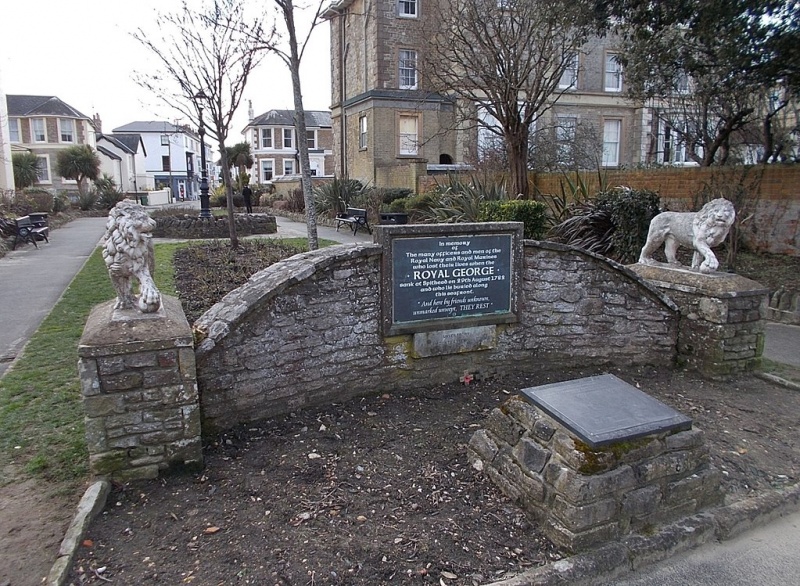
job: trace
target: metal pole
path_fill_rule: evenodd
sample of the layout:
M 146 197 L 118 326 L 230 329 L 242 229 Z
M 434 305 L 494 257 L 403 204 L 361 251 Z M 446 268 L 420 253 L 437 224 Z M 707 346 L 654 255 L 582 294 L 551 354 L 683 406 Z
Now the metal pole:
M 207 173 L 205 146 L 204 139 L 205 133 L 203 121 L 203 111 L 202 106 L 198 104 L 200 123 L 199 129 L 201 156 L 201 166 L 200 197 L 201 207 L 200 218 L 206 218 L 210 219 L 212 216 L 210 209 L 209 194 L 209 187 Z

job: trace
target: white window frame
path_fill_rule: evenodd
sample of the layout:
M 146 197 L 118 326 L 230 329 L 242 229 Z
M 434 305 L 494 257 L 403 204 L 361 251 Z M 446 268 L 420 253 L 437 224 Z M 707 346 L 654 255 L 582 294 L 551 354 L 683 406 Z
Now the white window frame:
M 259 148 L 264 149 L 274 149 L 274 135 L 273 128 L 261 128 L 260 131 Z
M 418 86 L 417 55 L 417 51 L 410 49 L 400 49 L 398 52 L 398 85 L 399 89 L 416 90 Z
M 417 156 L 419 153 L 419 133 L 420 121 L 418 115 L 402 114 L 398 114 L 398 152 L 400 156 Z M 414 121 L 414 133 L 407 132 L 403 133 L 403 120 Z
M 30 123 L 31 129 L 31 141 L 34 143 L 43 143 L 47 142 L 47 129 L 46 120 L 43 118 L 32 118 Z M 39 139 L 37 136 L 37 122 L 40 122 L 42 126 L 43 139 Z
M 307 129 L 306 132 L 307 148 L 309 149 L 316 150 L 318 147 L 317 129 Z
M 688 150 L 685 140 L 681 137 L 682 133 L 672 124 L 668 121 L 662 120 L 661 126 L 658 137 L 658 162 L 665 164 L 677 166 L 694 166 L 698 164 L 688 156 Z M 686 123 L 685 120 L 677 119 L 676 122 L 685 128 Z M 683 133 L 685 136 L 685 129 Z
M 368 146 L 368 123 L 367 116 L 368 115 L 364 114 L 359 117 L 359 149 L 366 150 Z
M 320 176 L 324 174 L 324 159 L 316 157 L 311 157 L 309 161 L 310 169 L 312 176 Z
M 617 60 L 618 54 L 616 53 L 606 53 L 605 59 L 604 78 L 604 90 L 607 92 L 615 92 L 617 93 L 622 91 L 623 79 L 622 64 Z
M 294 128 L 283 128 L 282 136 L 283 144 L 284 149 L 294 149 Z
M 167 134 L 162 134 L 160 138 L 161 145 L 164 146 L 169 146 L 171 141 L 170 140 L 170 136 Z
M 76 126 L 73 119 L 64 119 L 58 118 L 59 135 L 60 143 L 75 143 L 76 133 Z M 64 128 L 69 126 L 71 125 L 71 128 Z M 64 139 L 66 135 L 68 138 Z
M 274 159 L 261 159 L 259 163 L 260 167 L 261 177 L 262 181 L 265 182 L 272 181 L 275 176 L 275 163 Z M 272 176 L 267 178 L 267 171 Z
M 577 89 L 578 72 L 579 64 L 579 57 L 577 53 L 572 53 L 568 58 L 568 62 L 560 79 L 558 85 L 558 89 Z
M 400 18 L 418 18 L 418 12 L 419 14 L 418 5 L 418 0 L 398 0 L 397 7 L 397 13 Z
M 20 122 L 19 118 L 8 118 L 9 134 L 9 142 L 14 143 L 22 143 L 22 138 Z
M 284 176 L 288 176 L 295 175 L 296 173 L 295 160 L 290 158 L 284 158 L 282 162 L 282 170 Z
M 44 184 L 52 184 L 50 169 L 49 155 L 36 155 L 37 161 L 37 183 Z
M 622 119 L 605 119 L 603 122 L 603 140 L 602 163 L 602 167 L 619 167 L 620 163 L 620 158 L 622 134 Z M 612 137 L 609 130 L 615 127 L 616 137 Z M 615 141 L 610 139 L 616 138 Z

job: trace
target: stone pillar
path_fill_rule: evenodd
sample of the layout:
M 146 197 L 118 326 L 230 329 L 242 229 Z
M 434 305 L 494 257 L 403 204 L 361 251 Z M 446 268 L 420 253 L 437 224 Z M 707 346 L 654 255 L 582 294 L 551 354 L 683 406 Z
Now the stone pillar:
M 755 370 L 760 367 L 764 344 L 765 319 L 768 303 L 768 290 L 760 284 L 735 274 L 717 272 L 704 274 L 688 270 L 638 264 L 627 267 L 657 287 L 678 305 L 681 313 L 678 337 L 678 359 L 688 367 L 712 379 L 723 379 L 744 372 Z
M 121 481 L 157 477 L 160 471 L 176 467 L 202 467 L 202 451 L 199 404 L 192 333 L 180 304 L 174 297 L 162 296 L 162 308 L 156 313 L 144 314 L 134 310 L 115 310 L 113 300 L 95 307 L 88 320 L 79 345 L 79 369 L 85 413 L 86 438 L 90 455 L 91 473 Z
M 709 452 L 702 432 L 696 429 L 674 432 L 662 432 L 593 449 L 579 439 L 563 425 L 519 396 L 514 396 L 490 413 L 484 428 L 473 434 L 468 446 L 468 456 L 473 468 L 485 473 L 503 493 L 532 516 L 548 538 L 559 546 L 571 552 L 587 550 L 634 532 L 647 532 L 657 525 L 668 523 L 718 504 L 722 500 L 719 472 L 710 465 Z

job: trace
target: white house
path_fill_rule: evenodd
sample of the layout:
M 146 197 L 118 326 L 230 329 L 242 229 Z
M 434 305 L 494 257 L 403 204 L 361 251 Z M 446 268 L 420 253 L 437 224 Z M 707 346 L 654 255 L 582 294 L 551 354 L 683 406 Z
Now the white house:
M 97 139 L 97 149 L 100 156 L 102 173 L 110 175 L 114 180 L 117 186 L 125 193 L 136 192 L 153 189 L 155 185 L 154 174 L 146 172 L 146 150 L 141 135 L 137 134 L 98 134 Z
M 153 177 L 156 187 L 169 186 L 176 199 L 199 199 L 199 181 L 201 173 L 200 138 L 190 127 L 163 121 L 136 121 L 113 129 L 113 136 L 136 134 L 140 136 L 143 145 L 144 161 L 144 174 Z M 213 163 L 210 146 L 206 144 L 206 163 L 210 180 Z M 137 169 L 137 173 L 143 173 Z

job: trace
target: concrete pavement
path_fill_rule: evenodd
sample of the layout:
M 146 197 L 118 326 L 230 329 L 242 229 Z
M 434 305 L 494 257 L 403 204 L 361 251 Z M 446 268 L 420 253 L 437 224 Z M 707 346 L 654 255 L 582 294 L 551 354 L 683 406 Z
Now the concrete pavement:
M 0 377 L 4 373 L 51 310 L 98 243 L 105 230 L 106 217 L 77 219 L 56 230 L 51 231 L 49 243 L 41 242 L 38 249 L 30 244 L 24 244 L 0 259 L 0 326 Z
M 800 557 L 797 552 L 800 545 L 800 511 L 743 534 L 731 540 L 719 543 L 711 543 L 699 548 L 665 560 L 657 565 L 644 567 L 623 579 L 609 582 L 596 582 L 616 586 L 651 586 L 700 584 L 704 586 L 781 586 L 800 583 Z
M 765 340 L 764 357 L 775 362 L 792 366 L 796 368 L 800 368 L 800 326 L 769 322 L 767 322 Z

